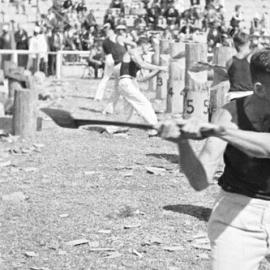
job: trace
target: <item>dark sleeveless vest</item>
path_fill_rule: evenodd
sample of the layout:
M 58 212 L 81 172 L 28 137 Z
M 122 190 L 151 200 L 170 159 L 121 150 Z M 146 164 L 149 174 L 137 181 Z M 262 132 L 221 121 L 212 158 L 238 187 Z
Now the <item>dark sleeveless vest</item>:
M 270 159 L 254 158 L 247 155 L 233 146 L 229 144 L 226 149 L 224 154 L 225 168 L 223 175 L 219 178 L 219 185 L 226 191 L 234 193 L 242 194 L 250 197 L 263 199 L 270 200 Z M 245 98 L 241 98 L 236 100 L 238 123 L 239 128 L 243 130 L 252 131 L 258 131 L 253 127 L 246 114 L 244 110 L 244 102 Z
M 137 71 L 138 72 L 141 68 L 132 60 L 129 62 L 122 62 L 121 65 L 120 72 L 120 76 L 126 75 L 130 75 L 132 77 L 136 78 Z
M 229 79 L 230 83 L 230 90 L 231 92 L 236 91 L 251 91 L 253 90 L 253 86 L 251 78 L 250 65 L 246 57 L 242 59 L 236 58 L 238 57 L 233 56 L 233 61 L 231 65 L 228 70 Z

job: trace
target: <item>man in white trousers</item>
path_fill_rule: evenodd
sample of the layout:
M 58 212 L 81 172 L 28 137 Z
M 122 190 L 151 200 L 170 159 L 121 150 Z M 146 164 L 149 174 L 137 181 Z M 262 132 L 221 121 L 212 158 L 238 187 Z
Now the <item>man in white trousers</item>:
M 112 75 L 115 77 L 113 96 L 117 91 L 119 79 L 120 65 L 124 54 L 126 50 L 125 50 L 124 46 L 120 45 L 117 41 L 116 39 L 117 37 L 110 25 L 109 23 L 108 23 L 104 25 L 104 30 L 106 31 L 106 35 L 107 37 L 104 41 L 102 46 L 105 54 L 105 68 L 103 77 L 98 86 L 94 99 L 98 101 L 102 100 L 103 98 L 105 89 L 108 82 Z M 108 112 L 112 113 L 112 107 L 110 112 L 109 110 Z
M 129 109 L 125 120 L 128 121 L 131 119 L 134 109 L 136 110 L 139 115 L 143 117 L 146 122 L 154 126 L 157 125 L 158 121 L 156 115 L 152 106 L 148 99 L 143 95 L 139 88 L 136 78 L 139 70 L 144 69 L 153 71 L 143 77 L 139 77 L 138 81 L 144 81 L 148 80 L 156 75 L 161 71 L 167 71 L 167 66 L 159 66 L 150 64 L 143 61 L 142 56 L 145 53 L 149 50 L 149 41 L 147 38 L 141 37 L 137 43 L 137 47 L 129 49 L 125 54 L 122 61 L 120 69 L 119 89 L 119 93 L 129 105 Z M 156 134 L 149 133 L 149 135 L 154 135 Z

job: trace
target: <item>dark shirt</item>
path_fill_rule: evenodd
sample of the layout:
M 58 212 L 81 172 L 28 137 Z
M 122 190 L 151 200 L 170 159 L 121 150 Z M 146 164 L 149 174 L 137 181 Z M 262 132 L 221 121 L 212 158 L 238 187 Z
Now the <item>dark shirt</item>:
M 226 191 L 240 194 L 255 198 L 270 200 L 270 159 L 255 158 L 249 156 L 243 152 L 231 145 L 228 145 L 225 151 L 224 157 L 225 165 L 225 169 L 223 174 L 219 180 L 219 185 Z M 254 128 L 247 116 L 244 110 L 244 102 L 245 98 L 241 98 L 236 100 L 237 113 L 238 123 L 239 128 L 243 130 L 261 132 Z
M 246 57 L 242 59 L 240 59 L 234 56 L 233 59 L 232 63 L 228 70 L 228 74 L 230 83 L 230 91 L 252 91 L 253 89 L 252 78 L 251 80 L 250 64 L 247 59 Z
M 112 54 L 113 60 L 114 58 L 115 65 L 119 64 L 121 62 L 126 51 L 124 47 L 125 46 L 122 46 L 118 43 L 112 41 L 108 38 L 106 38 L 103 42 L 102 46 L 103 46 L 104 53 L 107 55 Z
M 120 76 L 125 75 L 129 75 L 135 78 L 136 78 L 137 71 L 138 72 L 141 68 L 132 60 L 129 62 L 122 62 L 120 70 Z
M 19 31 L 15 32 L 15 39 L 16 45 L 16 49 L 20 49 L 27 50 L 28 48 L 28 36 L 26 32 L 27 31 L 21 30 L 23 31 Z

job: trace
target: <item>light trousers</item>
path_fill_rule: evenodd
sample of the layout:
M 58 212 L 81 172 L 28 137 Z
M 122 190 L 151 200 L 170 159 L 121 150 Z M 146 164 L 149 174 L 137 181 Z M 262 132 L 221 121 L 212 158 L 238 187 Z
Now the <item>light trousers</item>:
M 265 256 L 269 254 L 270 220 L 270 201 L 252 198 L 242 195 L 222 191 L 215 204 L 209 221 L 208 230 L 208 235 L 210 240 L 212 252 L 212 270 L 255 270 L 259 268 L 260 263 Z
M 113 75 L 115 79 L 114 84 L 114 90 L 110 99 L 114 96 L 114 92 L 117 90 L 119 81 L 120 71 L 121 64 L 115 65 L 110 61 L 105 60 L 105 65 L 103 77 L 101 80 L 99 84 L 94 98 L 97 100 L 101 100 L 103 99 L 105 90 L 108 82 L 112 76 Z
M 126 121 L 129 121 L 131 119 L 134 109 L 135 109 L 140 116 L 148 123 L 152 125 L 156 125 L 158 122 L 157 118 L 151 103 L 150 102 L 142 93 L 139 88 L 139 86 L 135 79 L 127 78 L 122 78 L 119 82 L 119 94 L 124 98 L 128 105 L 127 108 L 126 115 L 127 113 Z

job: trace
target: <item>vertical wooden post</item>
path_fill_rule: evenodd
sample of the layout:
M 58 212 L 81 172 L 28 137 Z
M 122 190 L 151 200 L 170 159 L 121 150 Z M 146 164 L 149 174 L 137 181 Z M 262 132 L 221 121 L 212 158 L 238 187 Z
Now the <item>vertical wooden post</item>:
M 157 76 L 157 83 L 156 98 L 159 99 L 166 99 L 167 95 L 168 79 L 168 74 L 165 72 L 159 72 Z M 169 40 L 162 39 L 159 44 L 160 52 L 159 60 L 159 64 L 165 66 L 169 66 L 169 61 L 170 57 L 169 52 L 170 54 L 170 44 Z
M 29 89 L 24 89 L 20 88 L 22 89 L 16 89 L 15 92 L 13 116 L 12 127 L 12 131 L 13 135 L 18 135 L 24 138 L 31 137 L 29 138 L 33 137 L 35 129 L 35 123 L 33 115 L 33 108 L 32 103 L 31 94 Z
M 204 121 L 208 121 L 209 115 L 209 91 L 207 83 L 207 71 L 197 72 L 193 72 L 192 68 L 198 61 L 207 62 L 207 44 L 201 43 L 187 43 L 186 46 L 186 63 L 185 86 L 184 113 L 184 118 L 196 117 L 200 118 Z
M 183 114 L 184 98 L 183 92 L 185 87 L 185 63 L 184 58 L 178 58 L 176 57 L 185 52 L 185 43 L 176 42 L 172 42 L 170 45 L 170 58 L 169 79 L 168 83 L 167 104 L 167 113 L 176 113 Z
M 153 41 L 153 46 L 154 52 L 152 56 L 152 63 L 155 65 L 159 65 L 160 63 L 160 53 L 159 40 L 155 39 Z M 156 90 L 157 86 L 157 78 L 156 76 L 149 80 L 149 91 L 151 91 Z
M 57 51 L 56 60 L 56 77 L 57 79 L 61 79 L 61 75 L 62 61 L 62 51 Z
M 213 64 L 216 65 L 224 67 L 226 67 L 226 64 L 229 59 L 231 59 L 234 54 L 236 54 L 236 50 L 234 48 L 230 47 L 226 47 L 222 46 L 223 47 L 218 47 L 214 49 L 213 60 Z M 220 72 L 216 72 L 214 71 L 213 85 L 215 85 L 223 81 L 227 80 L 227 78 L 223 76 L 222 75 Z
M 157 76 L 157 85 L 156 98 L 159 99 L 166 99 L 168 90 L 167 91 L 168 85 L 168 80 L 169 76 L 167 72 L 159 72 Z M 170 57 L 169 55 L 165 54 L 161 55 L 160 56 L 160 65 L 169 67 Z
M 210 115 L 212 115 L 217 109 L 222 107 L 224 105 L 229 101 L 227 96 L 230 86 L 228 79 L 225 72 L 224 73 L 214 71 L 213 83 L 210 89 Z M 234 48 L 230 47 L 218 47 L 214 49 L 213 64 L 216 65 L 224 67 L 225 67 L 228 60 L 232 58 L 232 56 L 237 53 L 236 52 Z
M 170 52 L 170 41 L 166 39 L 162 39 L 161 41 L 160 39 L 160 54 L 169 54 Z

